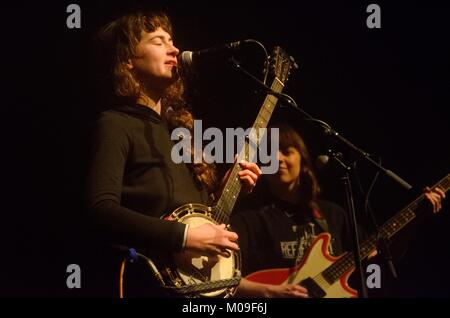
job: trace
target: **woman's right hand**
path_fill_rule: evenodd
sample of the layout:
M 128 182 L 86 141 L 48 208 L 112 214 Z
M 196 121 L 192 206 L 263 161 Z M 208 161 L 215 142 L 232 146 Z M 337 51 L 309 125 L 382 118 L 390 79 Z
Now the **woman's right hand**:
M 245 278 L 242 278 L 236 292 L 235 297 L 254 298 L 254 297 L 259 298 L 309 298 L 307 289 L 299 285 L 294 284 L 276 285 L 269 284 L 256 282 L 249 280 Z
M 235 251 L 240 250 L 236 242 L 239 236 L 234 232 L 228 231 L 225 224 L 217 225 L 211 223 L 207 223 L 197 227 L 189 227 L 187 234 L 186 244 L 185 249 L 188 251 L 207 256 L 213 256 L 220 255 L 224 257 L 229 257 L 230 253 L 227 249 Z
M 266 293 L 265 297 L 274 298 L 309 298 L 308 294 L 307 289 L 299 285 L 293 284 L 286 284 L 284 285 L 267 285 L 265 293 Z

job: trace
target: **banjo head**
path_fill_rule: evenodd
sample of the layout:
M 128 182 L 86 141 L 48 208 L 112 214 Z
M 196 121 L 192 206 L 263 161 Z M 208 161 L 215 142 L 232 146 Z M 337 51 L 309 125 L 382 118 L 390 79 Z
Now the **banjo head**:
M 190 252 L 177 253 L 173 257 L 176 269 L 172 271 L 183 284 L 189 285 L 226 279 L 230 279 L 240 275 L 240 253 L 229 250 L 230 256 L 224 257 L 219 255 L 213 257 L 201 255 Z M 172 213 L 169 218 L 188 225 L 194 228 L 206 224 L 218 224 L 212 217 L 212 208 L 199 204 L 188 204 L 179 208 Z M 223 289 L 202 293 L 198 296 L 205 297 L 229 297 L 234 294 L 236 287 L 229 287 Z

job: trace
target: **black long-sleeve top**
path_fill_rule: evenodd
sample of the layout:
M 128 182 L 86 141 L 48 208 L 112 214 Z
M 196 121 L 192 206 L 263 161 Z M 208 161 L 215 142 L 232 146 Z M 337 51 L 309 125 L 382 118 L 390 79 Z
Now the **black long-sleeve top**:
M 175 164 L 171 158 L 172 141 L 167 127 L 161 116 L 148 107 L 140 105 L 129 105 L 102 113 L 97 122 L 92 141 L 91 162 L 88 173 L 87 204 L 89 216 L 95 230 L 110 243 L 169 252 L 181 251 L 186 226 L 178 222 L 162 220 L 161 216 L 186 203 L 206 203 L 208 194 L 194 181 L 193 176 L 185 164 Z

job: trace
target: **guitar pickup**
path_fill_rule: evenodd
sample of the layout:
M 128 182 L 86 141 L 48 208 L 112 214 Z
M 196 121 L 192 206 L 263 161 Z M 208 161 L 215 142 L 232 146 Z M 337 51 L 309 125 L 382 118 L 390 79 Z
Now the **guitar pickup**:
M 308 295 L 312 298 L 322 298 L 326 296 L 326 292 L 311 278 L 307 278 L 300 283 L 301 286 L 305 287 L 308 291 Z

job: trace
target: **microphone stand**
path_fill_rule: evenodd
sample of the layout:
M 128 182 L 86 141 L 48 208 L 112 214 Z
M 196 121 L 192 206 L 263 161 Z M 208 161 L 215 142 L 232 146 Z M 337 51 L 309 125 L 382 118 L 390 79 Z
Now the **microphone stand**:
M 335 140 L 345 145 L 358 155 L 364 159 L 377 169 L 393 180 L 402 187 L 409 190 L 413 187 L 410 184 L 392 171 L 385 168 L 372 159 L 368 153 L 359 148 L 342 136 L 329 125 L 325 122 L 315 118 L 299 107 L 293 98 L 286 94 L 276 92 L 262 82 L 244 69 L 240 65 L 232 56 L 229 60 L 238 70 L 255 81 L 261 89 L 263 89 L 266 93 L 271 94 L 285 101 L 308 120 L 320 124 L 325 135 L 331 136 Z M 359 239 L 358 235 L 355 211 L 353 195 L 350 178 L 351 167 L 344 164 L 338 155 L 334 154 L 332 157 L 344 168 L 345 175 L 342 179 L 346 190 L 347 203 L 349 211 L 353 233 L 353 240 L 354 258 L 355 266 L 361 280 L 361 288 L 363 298 L 367 298 L 367 291 L 362 268 L 359 247 Z M 378 224 L 374 224 L 377 235 L 377 247 L 384 256 L 389 266 L 390 272 L 395 279 L 397 274 L 393 263 L 391 253 L 386 238 L 379 230 Z M 372 220 L 376 220 L 375 219 L 370 208 L 368 212 L 372 214 Z
M 359 237 L 357 224 L 356 217 L 356 211 L 354 203 L 354 199 L 350 177 L 350 173 L 353 170 L 351 166 L 344 163 L 341 157 L 341 153 L 337 153 L 329 150 L 331 157 L 339 166 L 343 168 L 344 175 L 341 179 L 343 182 L 346 194 L 348 212 L 350 215 L 351 227 L 353 231 L 352 232 L 353 254 L 354 258 L 355 268 L 360 280 L 362 298 L 368 298 L 368 294 L 367 287 L 365 283 L 366 279 L 362 267 L 360 249 Z

